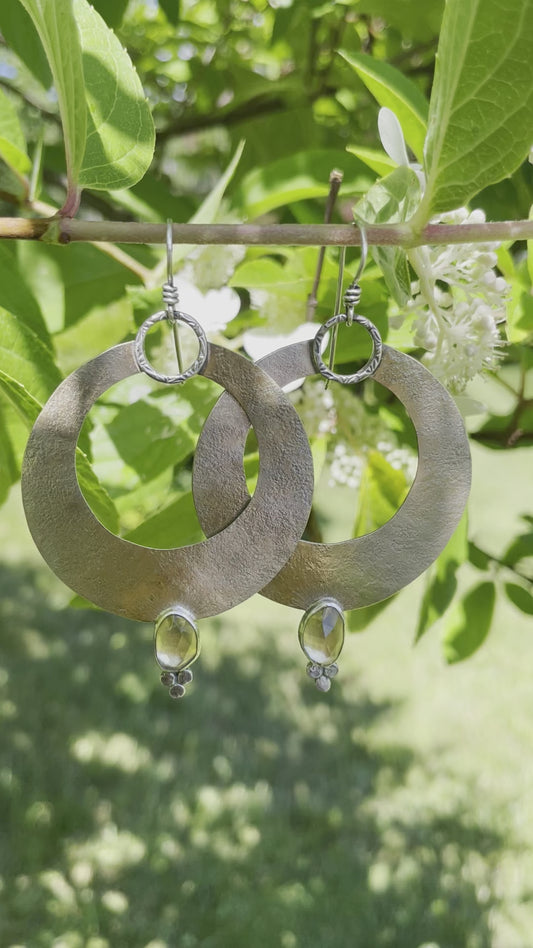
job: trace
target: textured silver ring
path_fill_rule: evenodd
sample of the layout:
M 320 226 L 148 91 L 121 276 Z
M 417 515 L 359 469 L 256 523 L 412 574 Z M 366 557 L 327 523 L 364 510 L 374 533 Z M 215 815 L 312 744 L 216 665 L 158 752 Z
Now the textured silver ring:
M 382 359 L 383 344 L 379 331 L 371 321 L 360 315 L 340 313 L 333 316 L 322 325 L 312 341 L 312 358 L 314 366 L 317 372 L 327 379 L 345 384 L 354 384 L 362 381 L 375 373 Z M 368 331 L 372 339 L 373 347 L 372 355 L 361 369 L 350 375 L 344 375 L 336 373 L 325 364 L 321 356 L 321 345 L 325 335 L 332 328 L 343 322 L 347 324 L 349 319 L 351 324 L 356 323 Z
M 154 314 L 145 320 L 139 329 L 134 342 L 134 349 L 135 361 L 138 369 L 155 380 L 167 384 L 179 384 L 200 373 L 206 363 L 208 355 L 208 341 L 204 330 L 198 321 L 188 314 L 173 308 L 171 320 L 185 323 L 193 330 L 198 340 L 199 350 L 197 357 L 192 364 L 185 372 L 175 375 L 168 375 L 158 372 L 148 360 L 145 350 L 145 339 L 148 332 L 156 323 L 163 321 L 169 321 L 169 315 L 167 311 L 161 311 Z
M 391 519 L 373 533 L 336 543 L 315 543 L 301 540 L 287 563 L 261 593 L 282 604 L 306 610 L 320 599 L 334 599 L 346 610 L 364 607 L 388 598 L 420 575 L 439 555 L 459 523 L 469 494 L 471 465 L 468 440 L 460 414 L 451 396 L 422 364 L 405 354 L 384 345 L 382 360 L 374 376 L 375 381 L 386 387 L 401 400 L 414 425 L 418 441 L 418 467 L 414 481 L 404 502 Z M 250 501 L 243 469 L 243 457 L 249 426 L 246 416 L 232 398 L 225 394 L 218 401 L 205 423 L 197 446 L 193 471 L 193 492 L 199 520 L 207 536 L 215 534 L 231 522 Z M 282 387 L 294 380 L 315 374 L 310 342 L 301 342 L 282 348 L 258 362 Z M 233 431 L 231 440 L 224 432 Z

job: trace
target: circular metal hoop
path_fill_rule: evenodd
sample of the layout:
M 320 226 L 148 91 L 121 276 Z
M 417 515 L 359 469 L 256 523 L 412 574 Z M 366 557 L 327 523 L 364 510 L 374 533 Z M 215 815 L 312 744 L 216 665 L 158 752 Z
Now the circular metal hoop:
M 257 489 L 246 509 L 219 534 L 202 542 L 181 548 L 164 550 L 141 547 L 111 534 L 95 517 L 81 493 L 76 476 L 75 458 L 77 438 L 84 420 L 95 400 L 112 385 L 138 372 L 132 342 L 107 350 L 65 379 L 43 408 L 30 436 L 23 464 L 22 491 L 27 521 L 36 544 L 47 563 L 68 586 L 106 611 L 147 622 L 177 603 L 197 618 L 215 615 L 239 603 L 268 583 L 290 556 L 306 524 L 312 502 L 313 484 L 312 458 L 305 433 L 291 403 L 270 376 L 242 356 L 215 345 L 209 345 L 207 361 L 200 373 L 226 388 L 246 412 L 245 428 L 252 424 L 256 433 L 261 461 Z M 232 425 L 224 431 L 227 441 L 234 439 Z
M 380 334 L 374 324 L 364 317 L 356 314 L 350 317 L 350 322 L 357 323 L 369 332 L 373 343 L 373 349 L 371 357 L 362 368 L 352 375 L 343 375 L 336 373 L 325 364 L 321 357 L 321 345 L 325 335 L 332 328 L 343 322 L 347 322 L 348 318 L 347 314 L 341 313 L 333 316 L 321 326 L 312 342 L 312 360 L 315 370 L 328 380 L 335 381 L 345 384 L 357 383 L 375 374 L 382 358 L 383 345 Z
M 168 311 L 160 311 L 146 319 L 138 330 L 134 343 L 135 360 L 138 370 L 148 375 L 155 380 L 167 384 L 179 384 L 200 373 L 205 365 L 208 355 L 208 343 L 206 334 L 199 322 L 191 316 L 174 308 L 172 318 L 176 321 L 183 322 L 193 330 L 198 340 L 199 348 L 198 356 L 189 368 L 185 372 L 175 375 L 166 375 L 157 371 L 148 360 L 145 350 L 145 341 L 148 331 L 157 323 L 163 321 L 169 321 Z
M 469 493 L 471 469 L 468 441 L 460 415 L 453 400 L 440 383 L 418 361 L 384 345 L 382 360 L 374 375 L 375 380 L 393 392 L 403 403 L 416 429 L 419 457 L 417 473 L 407 498 L 391 520 L 371 534 L 337 543 L 321 544 L 301 541 L 280 573 L 262 590 L 262 594 L 283 604 L 306 610 L 320 598 L 336 599 L 345 610 L 367 606 L 387 598 L 412 581 L 432 563 L 445 546 L 461 518 Z M 244 414 L 229 396 L 223 394 L 207 419 L 198 443 L 193 474 L 193 490 L 200 523 L 208 536 L 220 530 L 236 516 L 249 500 L 243 469 L 243 454 L 249 424 Z M 315 374 L 310 343 L 302 342 L 284 348 L 266 357 L 259 363 L 282 386 L 294 379 Z M 235 435 L 231 442 L 224 439 L 224 431 L 230 425 Z

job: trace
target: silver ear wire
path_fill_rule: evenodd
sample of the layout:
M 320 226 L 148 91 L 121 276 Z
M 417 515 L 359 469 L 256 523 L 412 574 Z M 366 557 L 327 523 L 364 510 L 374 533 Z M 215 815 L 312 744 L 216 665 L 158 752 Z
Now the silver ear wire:
M 178 321 L 175 316 L 175 311 L 179 303 L 179 293 L 177 288 L 174 283 L 173 274 L 173 223 L 171 219 L 167 219 L 166 244 L 167 266 L 167 278 L 166 282 L 163 286 L 163 300 L 166 304 L 167 310 L 167 317 L 172 326 L 174 342 L 179 373 L 183 374 L 183 360 L 179 335 L 179 326 Z
M 367 261 L 368 247 L 366 232 L 363 224 L 355 222 L 361 234 L 361 255 L 359 265 L 355 276 L 344 294 L 345 321 L 347 326 L 352 326 L 354 309 L 358 304 L 362 293 L 358 281 L 362 274 Z M 340 251 L 339 264 L 339 269 L 334 312 L 337 316 L 340 312 L 346 253 L 346 247 L 342 246 Z M 335 322 L 332 329 L 328 367 L 331 374 L 334 370 L 334 365 L 339 323 Z M 331 380 L 327 377 L 325 386 L 326 390 Z

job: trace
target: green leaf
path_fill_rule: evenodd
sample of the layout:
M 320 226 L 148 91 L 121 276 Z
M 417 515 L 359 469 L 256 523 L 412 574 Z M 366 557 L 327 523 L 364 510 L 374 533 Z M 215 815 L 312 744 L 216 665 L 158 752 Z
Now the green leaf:
M 45 345 L 50 346 L 50 338 L 39 306 L 19 267 L 17 256 L 15 248 L 8 243 L 4 242 L 0 246 L 0 307 L 3 307 L 15 316 L 19 317 L 41 340 Z
M 368 55 L 350 53 L 346 51 L 340 51 L 340 55 L 353 67 L 362 81 L 381 106 L 391 109 L 396 115 L 401 125 L 405 139 L 419 161 L 422 161 L 428 111 L 428 104 L 423 94 L 416 85 L 393 66 Z
M 79 485 L 90 507 L 101 522 L 110 530 L 117 532 L 118 528 L 118 515 L 111 499 L 97 479 L 85 453 L 77 446 L 76 451 L 76 468 Z M 0 391 L 16 410 L 19 416 L 30 430 L 41 411 L 42 405 L 21 383 L 4 372 L 0 370 Z
M 380 177 L 385 176 L 395 169 L 396 165 L 386 153 L 380 150 L 357 146 L 349 145 L 346 151 L 354 155 L 375 172 Z
M 76 450 L 76 473 L 80 489 L 90 507 L 100 522 L 113 533 L 118 534 L 119 528 L 119 520 L 116 508 L 111 498 L 96 476 L 86 455 L 78 446 Z
M 85 83 L 83 71 L 80 38 L 73 11 L 72 0 L 19 0 L 30 16 L 39 35 L 49 63 L 57 95 L 63 130 L 69 187 L 71 191 L 77 187 L 86 144 L 87 120 L 87 111 L 85 107 Z
M 533 240 L 528 240 L 527 245 L 527 269 L 532 286 L 533 284 Z M 533 203 L 529 209 L 529 220 L 533 222 Z
M 114 28 L 120 26 L 124 15 L 129 4 L 129 0 L 92 0 L 92 5 L 100 15 L 106 22 L 109 27 Z
M 162 549 L 168 549 L 198 542 L 205 538 L 198 521 L 191 491 L 187 492 L 158 512 L 144 521 L 140 526 L 126 535 L 126 539 L 132 542 Z
M 241 140 L 238 145 L 234 154 L 227 167 L 209 194 L 205 197 L 200 206 L 190 219 L 189 223 L 212 223 L 216 220 L 226 190 L 233 176 L 242 156 L 245 144 L 244 140 Z M 194 245 L 181 244 L 173 249 L 173 259 L 174 265 L 188 256 L 194 248 Z M 161 267 L 166 269 L 166 258 L 162 259 Z
M 42 408 L 42 404 L 28 392 L 25 386 L 2 370 L 0 370 L 0 389 L 3 395 L 17 412 L 19 416 L 27 427 L 31 428 L 35 422 Z
M 192 223 L 212 223 L 215 219 L 219 209 L 226 190 L 234 174 L 239 163 L 245 147 L 245 141 L 241 139 L 230 162 L 225 170 L 211 191 L 204 200 L 189 222 Z
M 531 564 L 533 563 L 533 530 L 522 534 L 514 538 L 502 557 L 503 563 L 513 568 L 519 567 L 521 572 L 530 574 L 530 578 L 533 578 L 533 573 Z M 528 518 L 527 522 L 531 524 L 531 522 Z
M 312 149 L 279 160 L 255 169 L 247 174 L 241 183 L 234 200 L 248 218 L 254 218 L 292 202 L 313 198 L 322 198 L 327 196 L 330 188 L 329 177 L 332 170 L 339 169 L 344 174 L 341 189 L 342 195 L 363 193 L 371 184 L 375 176 L 369 175 L 359 161 L 340 150 Z
M 373 185 L 362 200 L 354 208 L 354 217 L 368 224 L 393 222 L 398 223 L 409 220 L 418 202 L 420 194 L 420 185 L 417 177 L 412 169 L 403 166 L 397 168 L 390 174 Z M 372 247 L 372 256 L 382 271 L 389 290 L 399 305 L 404 305 L 410 298 L 410 275 L 406 252 L 401 247 Z
M 533 615 L 533 596 L 530 591 L 523 586 L 513 583 L 505 583 L 505 591 L 509 599 L 519 610 L 528 615 Z
M 180 17 L 181 0 L 159 0 L 159 6 L 164 12 L 169 22 L 174 26 L 178 25 Z
M 122 300 L 127 292 L 127 286 L 138 283 L 138 278 L 128 269 L 92 244 L 73 243 L 66 248 L 28 241 L 18 248 L 22 269 L 35 295 L 38 295 L 50 333 L 56 333 L 74 326 L 84 317 Z M 159 288 L 159 302 L 162 296 Z
M 394 515 L 405 499 L 409 489 L 403 472 L 393 468 L 379 451 L 372 450 L 368 452 L 367 464 L 361 482 L 358 499 L 358 507 L 354 531 L 355 538 L 371 532 L 384 524 Z
M 150 165 L 154 153 L 155 135 L 152 115 L 140 81 L 128 55 L 117 38 L 99 14 L 84 0 L 73 0 L 76 20 L 80 32 L 83 57 L 83 74 L 86 87 L 85 94 L 88 110 L 87 140 L 79 178 L 80 185 L 95 189 L 128 188 L 141 179 Z
M 493 615 L 495 600 L 495 584 L 490 582 L 484 582 L 473 588 L 460 600 L 452 608 L 443 636 L 443 649 L 445 658 L 448 663 L 453 663 L 464 660 L 473 654 L 481 645 L 489 633 Z
M 133 308 L 130 298 L 124 297 L 103 307 L 96 307 L 74 325 L 53 337 L 58 363 L 65 374 L 69 373 L 82 364 L 109 348 L 123 341 L 130 333 L 134 332 Z
M 121 408 L 107 426 L 107 433 L 123 461 L 136 472 L 141 482 L 147 482 L 155 478 L 167 467 L 179 464 L 193 453 L 203 421 L 218 397 L 213 384 L 208 380 L 199 377 L 180 389 L 179 396 L 174 392 L 159 391 L 151 398 Z
M 531 39 L 533 35 L 533 3 L 529 0 L 508 0 L 503 8 L 500 0 L 448 0 L 445 8 L 431 99 L 425 150 L 427 186 L 415 223 L 421 228 L 432 215 L 464 205 L 479 191 L 513 173 L 527 156 L 532 140 L 531 116 L 533 109 L 533 57 L 531 53 Z
M 31 163 L 26 152 L 26 145 L 16 110 L 10 99 L 0 89 L 0 160 L 5 163 L 17 182 L 17 191 L 15 195 L 19 200 L 24 200 L 28 194 L 28 182 L 25 176 L 30 169 Z
M 365 630 L 381 613 L 384 609 L 394 601 L 395 595 L 386 599 L 368 606 L 353 610 L 346 614 L 346 620 L 347 626 L 350 632 L 357 633 Z
M 18 479 L 19 473 L 19 467 L 16 460 L 8 428 L 6 416 L 6 407 L 3 403 L 3 399 L 0 399 L 0 504 L 3 504 L 7 498 L 11 486 Z
M 415 637 L 416 643 L 438 619 L 444 614 L 454 597 L 457 587 L 457 570 L 466 559 L 468 555 L 467 526 L 467 516 L 466 513 L 448 543 L 427 574 L 426 585 L 421 603 Z
M 31 328 L 22 322 L 19 318 L 0 309 L 0 354 L 2 371 L 13 379 L 18 381 L 38 403 L 43 403 L 61 381 L 61 375 L 55 363 L 51 352 Z
M 7 45 L 13 50 L 37 80 L 47 90 L 52 84 L 52 76 L 46 55 L 32 19 L 21 4 L 23 0 L 0 0 L 0 29 Z

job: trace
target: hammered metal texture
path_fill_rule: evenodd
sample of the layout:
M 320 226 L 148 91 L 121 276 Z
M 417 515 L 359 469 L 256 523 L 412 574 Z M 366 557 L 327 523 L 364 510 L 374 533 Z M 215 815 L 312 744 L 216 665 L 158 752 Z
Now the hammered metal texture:
M 240 516 L 227 523 L 222 533 L 195 545 L 169 550 L 156 550 L 135 545 L 110 533 L 95 517 L 80 492 L 75 471 L 76 442 L 85 417 L 95 400 L 115 383 L 138 372 L 132 342 L 108 350 L 70 375 L 49 399 L 36 422 L 28 443 L 22 471 L 23 502 L 30 530 L 43 557 L 58 576 L 75 591 L 106 610 L 137 620 L 154 620 L 165 610 L 178 602 L 197 618 L 215 615 L 244 600 L 271 580 L 292 553 L 308 519 L 313 493 L 312 457 L 304 430 L 289 400 L 267 374 L 240 355 L 210 344 L 208 360 L 201 373 L 226 388 L 245 409 L 244 431 L 252 423 L 257 436 L 261 461 L 256 493 Z M 221 428 L 222 443 L 234 441 L 233 421 Z M 211 454 L 208 461 L 216 478 L 219 460 Z
M 268 597 L 283 604 L 306 610 L 320 598 L 334 598 L 346 610 L 367 606 L 387 598 L 412 581 L 433 562 L 445 546 L 459 522 L 468 498 L 471 476 L 471 465 L 468 441 L 461 417 L 452 398 L 438 381 L 418 361 L 385 345 L 382 360 L 373 378 L 394 393 L 403 403 L 416 429 L 419 455 L 416 477 L 407 498 L 391 520 L 371 534 L 333 544 L 320 544 L 301 541 L 285 567 L 261 592 Z M 193 477 L 193 491 L 200 522 L 207 536 L 220 530 L 235 517 L 248 501 L 242 461 L 248 423 L 238 404 L 224 394 L 216 404 L 205 424 L 197 446 Z M 266 357 L 259 363 L 282 386 L 295 379 L 315 374 L 311 341 L 288 346 Z M 226 439 L 223 433 L 232 429 L 233 439 Z

